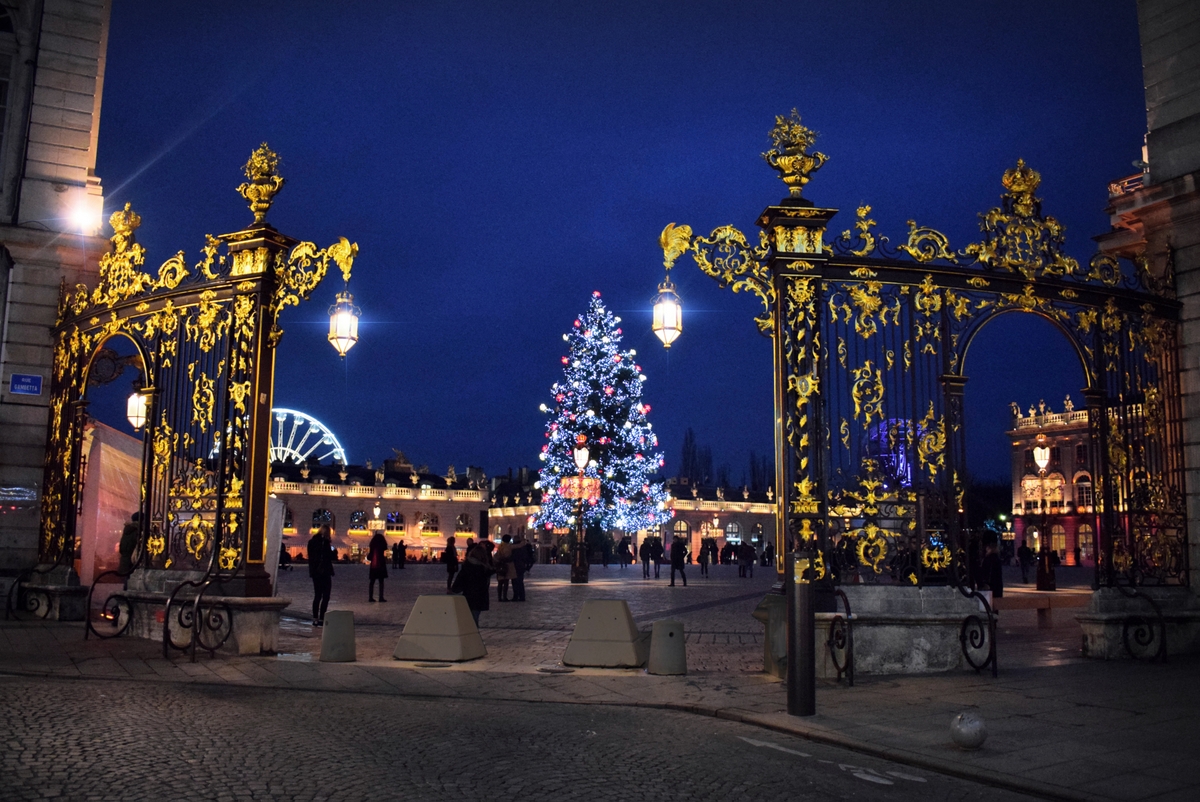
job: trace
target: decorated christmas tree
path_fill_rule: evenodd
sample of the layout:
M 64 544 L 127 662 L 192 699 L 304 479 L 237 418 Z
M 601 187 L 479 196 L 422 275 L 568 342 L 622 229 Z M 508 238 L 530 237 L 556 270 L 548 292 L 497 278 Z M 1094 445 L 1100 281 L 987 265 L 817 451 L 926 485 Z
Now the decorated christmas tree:
M 543 501 L 536 523 L 547 528 L 573 527 L 579 501 L 562 494 L 562 479 L 580 474 L 574 459 L 575 448 L 586 444 L 590 457 L 583 474 L 600 480 L 599 497 L 583 503 L 583 524 L 590 530 L 619 528 L 630 532 L 654 527 L 672 517 L 665 504 L 667 495 L 663 482 L 652 479 L 663 465 L 662 453 L 657 452 L 658 441 L 647 418 L 651 408 L 641 400 L 644 377 L 632 350 L 620 350 L 620 319 L 608 312 L 596 291 L 585 314 L 575 321 L 570 332 L 564 336 L 569 352 L 563 358 L 564 378 L 552 386 L 554 404 L 540 407 L 549 416 L 540 457 L 544 464 L 539 474 Z

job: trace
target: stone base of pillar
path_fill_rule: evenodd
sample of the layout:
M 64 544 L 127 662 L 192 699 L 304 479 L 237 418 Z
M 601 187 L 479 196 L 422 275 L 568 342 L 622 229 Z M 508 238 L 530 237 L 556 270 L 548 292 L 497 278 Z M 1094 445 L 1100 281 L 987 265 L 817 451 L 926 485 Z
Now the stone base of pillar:
M 64 566 L 40 566 L 16 590 L 15 609 L 25 614 L 54 621 L 84 621 L 88 587 L 80 585 L 78 576 L 72 568 Z
M 1118 659 L 1129 658 L 1152 659 L 1162 654 L 1165 635 L 1165 656 L 1200 653 L 1200 599 L 1184 587 L 1141 587 L 1139 591 L 1155 603 L 1141 597 L 1129 597 L 1116 588 L 1101 588 L 1093 593 L 1092 600 L 1084 612 L 1076 617 L 1083 631 L 1082 655 L 1095 659 Z

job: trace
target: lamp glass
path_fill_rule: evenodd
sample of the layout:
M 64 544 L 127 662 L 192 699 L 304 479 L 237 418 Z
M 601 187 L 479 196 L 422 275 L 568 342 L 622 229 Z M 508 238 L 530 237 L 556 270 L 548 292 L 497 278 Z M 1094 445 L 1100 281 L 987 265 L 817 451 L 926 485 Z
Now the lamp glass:
M 659 293 L 653 300 L 653 315 L 652 330 L 660 339 L 667 349 L 682 332 L 681 308 L 681 302 L 673 284 L 668 278 L 659 287 Z
M 589 450 L 585 447 L 580 447 L 574 448 L 573 453 L 574 462 L 580 471 L 583 471 L 589 461 Z
M 1033 449 L 1034 460 L 1040 470 L 1045 470 L 1049 464 L 1050 456 L 1050 451 L 1049 447 L 1043 446 L 1038 446 Z
M 354 346 L 358 339 L 359 309 L 353 305 L 353 297 L 349 292 L 338 293 L 334 306 L 330 308 L 330 323 L 328 340 L 342 357 Z
M 139 430 L 145 425 L 147 414 L 147 396 L 140 391 L 136 391 L 127 398 L 127 419 L 135 431 Z

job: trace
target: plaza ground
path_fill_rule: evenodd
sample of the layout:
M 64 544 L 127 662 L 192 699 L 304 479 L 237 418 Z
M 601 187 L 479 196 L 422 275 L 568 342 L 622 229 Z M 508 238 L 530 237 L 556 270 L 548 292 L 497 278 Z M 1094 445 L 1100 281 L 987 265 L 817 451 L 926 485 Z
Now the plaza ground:
M 1010 792 L 1055 799 L 1200 799 L 1198 658 L 1175 657 L 1165 664 L 1079 659 L 1080 630 L 1068 614 L 1056 613 L 1054 629 L 1038 629 L 1033 610 L 1001 614 L 999 679 L 966 671 L 915 677 L 858 677 L 855 687 L 822 681 L 814 718 L 787 717 L 783 683 L 762 673 L 762 626 L 749 615 L 775 578 L 766 570 L 742 580 L 733 566 L 717 566 L 707 581 L 692 566 L 687 588 L 641 578 L 641 568 L 594 567 L 591 584 L 570 585 L 566 566 L 537 566 L 528 579 L 528 603 L 493 603 L 480 622 L 488 656 L 462 665 L 400 663 L 390 655 L 417 594 L 445 592 L 444 568 L 414 564 L 388 578 L 386 604 L 367 602 L 366 567 L 338 565 L 331 608 L 354 610 L 359 660 L 350 664 L 319 663 L 319 633 L 309 624 L 311 588 L 303 566 L 281 575 L 279 593 L 294 600 L 283 618 L 280 653 L 274 657 L 162 658 L 160 644 L 129 639 L 83 641 L 81 624 L 9 622 L 0 627 L 0 685 L 9 750 L 0 773 L 0 784 L 30 798 L 57 790 L 62 798 L 139 798 L 105 795 L 96 777 L 148 778 L 145 796 L 188 798 L 195 787 L 237 798 L 363 798 L 402 794 L 407 798 L 707 798 L 735 794 L 748 800 L 819 794 L 832 798 L 1002 799 Z M 586 669 L 554 674 L 584 599 L 625 598 L 640 627 L 665 617 L 685 622 L 690 673 L 681 677 L 650 676 L 641 671 Z M 982 750 L 964 753 L 949 742 L 949 721 L 962 710 L 973 710 L 986 720 L 990 736 Z M 108 738 L 113 755 L 136 751 L 150 762 L 118 763 L 101 758 Z M 1087 581 L 1061 572 L 1062 585 Z M 270 737 L 254 740 L 259 725 Z

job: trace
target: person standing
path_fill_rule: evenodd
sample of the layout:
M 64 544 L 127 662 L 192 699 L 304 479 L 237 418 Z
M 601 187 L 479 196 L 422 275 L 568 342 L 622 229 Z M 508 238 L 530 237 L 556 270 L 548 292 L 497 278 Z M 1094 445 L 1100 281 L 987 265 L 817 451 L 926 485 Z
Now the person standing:
M 407 554 L 407 546 L 402 538 L 397 545 L 398 555 L 397 561 L 399 569 L 403 570 L 406 568 Z
M 660 567 L 665 555 L 665 552 L 661 538 L 653 537 L 651 545 L 651 557 L 654 564 L 654 578 L 659 578 L 660 574 Z
M 985 553 L 980 565 L 980 588 L 991 590 L 994 598 L 1003 597 L 1003 579 L 1002 564 L 999 556 L 997 544 L 993 541 L 989 541 L 985 548 Z
M 739 547 L 739 567 L 740 575 L 746 578 L 752 578 L 754 565 L 757 559 L 757 554 L 753 545 L 747 541 L 743 541 Z
M 399 569 L 399 544 L 398 542 L 392 546 L 391 551 L 392 564 L 392 568 Z
M 314 589 L 313 612 L 313 626 L 322 627 L 331 592 L 331 583 L 334 572 L 330 527 L 325 523 L 309 541 L 307 547 L 307 556 L 310 576 L 313 582 Z
M 370 541 L 368 551 L 369 575 L 369 602 L 375 602 L 374 588 L 377 580 L 379 584 L 379 602 L 386 602 L 384 590 L 384 581 L 387 576 L 387 544 L 383 533 L 377 530 Z
M 707 538 L 701 542 L 701 546 L 698 558 L 701 576 L 709 577 L 709 565 L 710 559 L 709 544 Z
M 452 536 L 447 538 L 445 550 L 443 552 L 441 560 L 446 566 L 447 572 L 447 594 L 454 592 L 452 589 L 456 574 L 459 569 L 459 561 L 457 549 L 455 545 L 456 539 Z
M 453 593 L 460 593 L 464 596 L 475 623 L 478 628 L 480 613 L 490 609 L 489 594 L 490 575 L 495 572 L 491 565 L 491 549 L 493 544 L 488 541 L 482 541 L 467 552 L 462 568 L 454 579 L 451 589 Z
M 132 558 L 137 546 L 140 535 L 140 511 L 134 511 L 131 515 L 129 520 L 123 527 L 118 546 L 119 558 L 117 573 L 126 577 L 133 572 L 133 562 Z
M 1017 552 L 1018 563 L 1020 568 L 1022 584 L 1028 584 L 1028 573 L 1029 567 L 1034 563 L 1034 556 L 1032 551 L 1028 546 L 1026 540 L 1022 540 L 1022 543 Z
M 651 538 L 647 537 L 641 542 L 638 552 L 642 564 L 643 578 L 649 578 L 650 574 L 651 548 L 650 542 Z
M 512 601 L 526 602 L 525 594 L 524 577 L 530 566 L 528 544 L 521 533 L 518 533 L 513 542 L 513 563 L 515 570 L 515 575 L 512 581 L 513 596 Z
M 494 559 L 498 584 L 498 601 L 503 602 L 509 601 L 509 594 L 510 582 L 516 577 L 516 569 L 514 563 L 514 556 L 511 536 L 506 534 L 501 537 L 501 543 L 495 552 Z
M 685 570 L 687 559 L 687 546 L 681 537 L 675 536 L 673 539 L 670 550 L 671 578 L 669 586 L 675 586 L 675 572 L 678 571 L 682 580 L 683 587 L 687 585 Z

